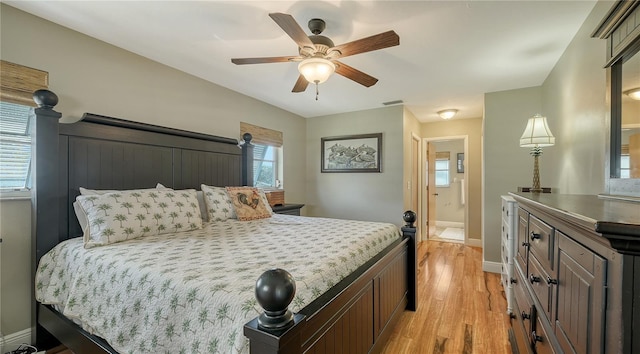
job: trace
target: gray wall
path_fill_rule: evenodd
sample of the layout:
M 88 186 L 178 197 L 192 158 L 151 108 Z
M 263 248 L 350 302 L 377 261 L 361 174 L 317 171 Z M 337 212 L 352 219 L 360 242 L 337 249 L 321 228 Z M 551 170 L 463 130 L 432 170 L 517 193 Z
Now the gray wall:
M 391 107 L 311 118 L 307 120 L 307 167 L 306 171 L 307 193 L 306 205 L 309 215 L 347 219 L 391 222 L 398 225 L 402 224 L 403 200 L 403 106 Z M 367 133 L 383 133 L 381 173 L 321 173 L 321 137 L 362 134 Z
M 235 138 L 239 138 L 239 123 L 242 121 L 282 131 L 284 138 L 284 181 L 287 202 L 305 202 L 304 171 L 306 164 L 306 123 L 304 118 L 163 65 L 31 15 L 1 3 L 0 12 L 0 55 L 2 59 L 49 72 L 51 90 L 59 96 L 60 102 L 56 109 L 63 114 L 63 121 L 72 122 L 80 119 L 84 111 L 159 125 Z M 30 327 L 31 272 L 30 263 L 30 202 L 0 201 L 2 236 L 5 240 L 2 249 L 1 297 L 2 301 L 2 331 L 7 335 Z
M 556 138 L 556 145 L 545 148 L 540 161 L 541 183 L 543 187 L 552 187 L 554 193 L 595 194 L 605 192 L 607 138 L 609 118 L 606 89 L 606 70 L 604 69 L 606 44 L 604 40 L 591 38 L 590 34 L 612 5 L 610 1 L 599 1 L 543 84 L 538 87 L 485 94 L 484 149 L 484 228 L 484 261 L 500 262 L 500 195 L 515 190 L 519 186 L 531 186 L 533 161 L 527 149 L 518 147 L 518 139 L 524 130 L 527 118 L 536 113 L 546 116 L 551 130 Z
M 530 149 L 519 147 L 519 139 L 525 128 L 528 118 L 541 111 L 541 87 L 533 87 L 485 94 L 484 140 L 483 153 L 484 173 L 483 184 L 484 188 L 483 207 L 484 216 L 483 229 L 483 252 L 485 261 L 500 262 L 501 212 L 501 201 L 500 196 L 512 191 L 516 191 L 518 186 L 532 186 L 533 158 L 529 155 Z M 544 148 L 544 152 L 540 160 L 540 170 L 541 186 L 546 187 L 556 187 L 552 184 L 554 172 L 553 167 L 546 158 L 556 153 L 557 146 Z M 548 117 L 548 122 L 552 133 L 558 124 L 556 117 Z

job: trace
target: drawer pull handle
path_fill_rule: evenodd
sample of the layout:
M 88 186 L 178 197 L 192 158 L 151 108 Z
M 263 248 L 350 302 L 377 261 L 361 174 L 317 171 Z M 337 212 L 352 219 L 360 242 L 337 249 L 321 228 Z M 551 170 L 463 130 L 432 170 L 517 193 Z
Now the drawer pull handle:
M 541 281 L 541 278 L 536 276 L 533 274 L 531 274 L 529 278 L 531 284 L 533 284 Z
M 528 314 L 524 311 L 522 311 L 521 316 L 523 320 L 529 320 L 531 318 L 530 314 Z
M 530 245 L 530 243 L 528 242 L 522 242 L 522 246 L 525 247 L 529 247 Z
M 548 276 L 547 279 L 547 283 L 549 286 L 553 284 L 555 285 L 559 284 L 558 283 L 557 279 L 553 279 Z
M 537 239 L 541 239 L 541 234 L 536 233 L 532 231 L 530 234 L 530 238 L 532 241 Z
M 543 342 L 543 338 L 542 337 L 537 335 L 535 330 L 531 332 L 532 338 L 532 339 L 535 345 L 535 342 Z
M 512 284 L 516 284 L 517 283 L 517 279 L 511 278 L 510 279 L 510 283 Z

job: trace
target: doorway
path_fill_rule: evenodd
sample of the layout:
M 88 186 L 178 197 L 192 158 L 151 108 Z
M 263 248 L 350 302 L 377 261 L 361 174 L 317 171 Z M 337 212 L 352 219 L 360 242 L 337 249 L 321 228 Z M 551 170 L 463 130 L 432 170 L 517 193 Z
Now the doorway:
M 468 154 L 467 136 L 447 136 L 449 137 L 424 138 L 425 153 L 426 157 L 423 161 L 425 174 L 424 185 L 426 190 L 423 200 L 423 214 L 425 238 L 438 241 L 463 243 L 467 242 L 469 232 L 467 227 L 468 213 L 468 194 L 466 172 L 467 162 L 465 158 Z

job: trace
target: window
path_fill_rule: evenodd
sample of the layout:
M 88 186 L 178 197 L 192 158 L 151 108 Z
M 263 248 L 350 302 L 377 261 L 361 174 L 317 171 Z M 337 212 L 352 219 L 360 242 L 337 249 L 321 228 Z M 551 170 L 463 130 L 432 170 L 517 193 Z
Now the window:
M 440 158 L 436 159 L 435 166 L 435 179 L 436 187 L 449 187 L 449 159 Z
M 630 178 L 630 157 L 627 153 L 627 155 L 621 155 L 620 168 L 620 178 Z
M 281 148 L 268 145 L 254 144 L 254 149 L 253 172 L 254 181 L 253 186 L 261 188 L 276 188 L 280 187 L 280 179 L 279 162 L 281 159 Z
M 0 104 L 0 197 L 27 197 L 29 194 L 28 190 L 31 185 L 31 142 L 32 108 L 35 104 L 32 98 L 33 92 L 39 89 L 46 89 L 48 85 L 48 76 L 47 72 L 0 60 Z
M 283 133 L 279 131 L 250 124 L 241 121 L 240 126 L 240 134 L 242 137 L 245 133 L 249 133 L 253 136 L 251 142 L 254 146 L 253 157 L 253 186 L 261 188 L 282 188 L 283 164 L 282 165 L 283 157 Z
M 31 107 L 22 105 L 5 102 L 0 102 L 0 190 L 26 190 L 30 185 L 30 176 L 31 146 L 30 125 Z

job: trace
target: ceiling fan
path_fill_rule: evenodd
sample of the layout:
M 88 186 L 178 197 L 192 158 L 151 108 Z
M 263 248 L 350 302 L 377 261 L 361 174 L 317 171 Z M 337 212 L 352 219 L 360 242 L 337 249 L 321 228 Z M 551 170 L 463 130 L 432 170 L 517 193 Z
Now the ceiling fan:
M 316 83 L 316 101 L 318 94 L 318 85 L 328 79 L 334 72 L 367 87 L 373 86 L 379 80 L 337 60 L 344 57 L 377 50 L 399 45 L 399 36 L 393 31 L 389 31 L 336 46 L 331 39 L 321 34 L 327 24 L 321 19 L 312 19 L 307 23 L 312 35 L 308 36 L 291 15 L 282 13 L 270 13 L 269 16 L 298 44 L 299 56 L 289 56 L 253 58 L 239 58 L 231 59 L 232 63 L 239 65 L 284 62 L 299 62 L 298 69 L 300 74 L 291 92 L 301 92 L 305 91 L 309 83 Z

